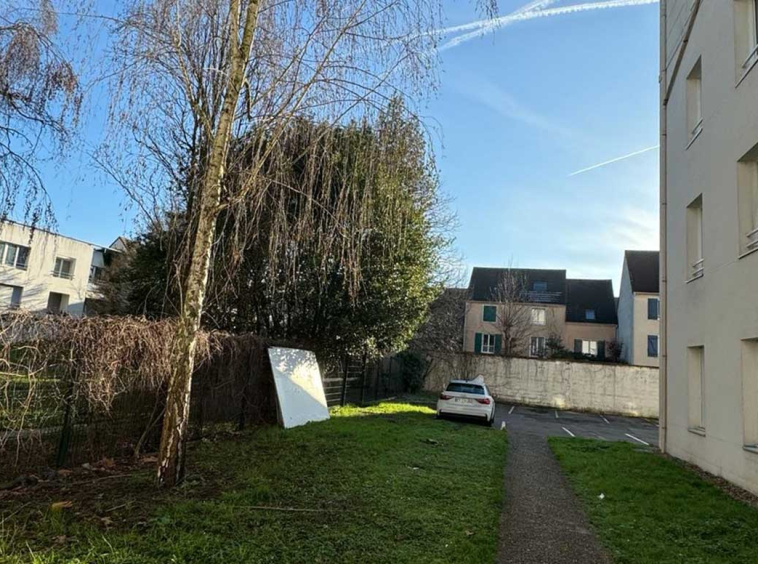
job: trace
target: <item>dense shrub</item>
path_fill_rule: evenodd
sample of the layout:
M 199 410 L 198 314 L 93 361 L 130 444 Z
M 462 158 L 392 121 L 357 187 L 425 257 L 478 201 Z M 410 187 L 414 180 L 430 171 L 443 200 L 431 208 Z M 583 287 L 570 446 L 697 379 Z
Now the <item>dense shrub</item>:
M 399 354 L 398 357 L 402 364 L 402 376 L 405 391 L 413 393 L 418 392 L 423 386 L 426 369 L 426 362 L 422 356 L 415 352 L 411 351 L 406 351 Z

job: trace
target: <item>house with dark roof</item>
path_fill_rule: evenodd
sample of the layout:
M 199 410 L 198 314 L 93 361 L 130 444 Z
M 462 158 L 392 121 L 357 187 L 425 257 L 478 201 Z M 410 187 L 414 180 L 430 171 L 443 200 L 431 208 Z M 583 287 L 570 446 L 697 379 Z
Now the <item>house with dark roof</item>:
M 658 367 L 659 363 L 660 303 L 659 294 L 659 251 L 625 251 L 618 307 L 618 340 L 623 346 L 622 359 L 633 365 Z
M 470 280 L 464 328 L 464 351 L 486 354 L 503 354 L 504 348 L 503 338 L 507 338 L 507 325 L 517 325 L 519 334 L 517 356 L 545 357 L 547 344 L 550 337 L 559 339 L 565 348 L 571 351 L 600 358 L 605 358 L 606 343 L 615 339 L 617 324 L 615 301 L 611 280 L 567 279 L 565 270 L 551 269 L 483 268 L 474 267 Z

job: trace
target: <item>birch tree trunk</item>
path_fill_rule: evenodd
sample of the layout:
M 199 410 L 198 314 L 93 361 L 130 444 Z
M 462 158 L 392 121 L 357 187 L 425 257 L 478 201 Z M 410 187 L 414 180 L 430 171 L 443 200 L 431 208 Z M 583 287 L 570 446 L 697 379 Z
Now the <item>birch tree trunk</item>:
M 209 140 L 209 156 L 198 192 L 197 229 L 191 248 L 189 269 L 184 286 L 184 293 L 173 350 L 173 370 L 169 385 L 161 439 L 158 472 L 158 484 L 165 487 L 172 487 L 181 481 L 185 474 L 185 455 L 189 416 L 192 377 L 194 370 L 196 335 L 200 325 L 209 273 L 212 246 L 219 210 L 221 188 L 228 149 L 241 91 L 245 77 L 257 22 L 260 0 L 251 0 L 247 6 L 240 38 L 241 0 L 232 0 L 230 4 L 229 29 L 229 70 L 225 77 L 224 100 L 216 128 Z

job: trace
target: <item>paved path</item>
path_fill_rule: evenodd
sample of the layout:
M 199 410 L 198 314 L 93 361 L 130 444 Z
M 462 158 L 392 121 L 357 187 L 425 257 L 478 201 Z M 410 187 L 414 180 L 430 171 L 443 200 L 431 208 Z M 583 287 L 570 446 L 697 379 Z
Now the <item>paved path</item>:
M 591 531 L 585 516 L 549 448 L 546 438 L 521 432 L 511 432 L 505 474 L 506 501 L 501 521 L 497 564 L 585 564 L 610 562 Z
M 506 421 L 509 434 L 509 445 L 505 476 L 506 499 L 501 520 L 497 564 L 582 564 L 607 563 L 611 561 L 591 530 L 586 517 L 551 451 L 547 443 L 547 436 L 580 436 L 604 440 L 624 440 L 637 443 L 655 444 L 657 439 L 657 422 L 630 418 L 568 412 L 508 404 L 498 405 L 496 426 Z

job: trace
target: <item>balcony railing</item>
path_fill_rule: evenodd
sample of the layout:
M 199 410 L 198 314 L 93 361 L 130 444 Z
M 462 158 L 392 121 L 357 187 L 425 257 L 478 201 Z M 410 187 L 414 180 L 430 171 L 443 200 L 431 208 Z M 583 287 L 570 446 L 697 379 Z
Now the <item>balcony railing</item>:
M 692 263 L 691 268 L 691 273 L 693 279 L 702 275 L 704 271 L 704 259 L 702 258 Z
M 56 277 L 65 279 L 69 280 L 73 279 L 73 273 L 69 272 L 68 273 L 56 270 L 55 269 L 52 273 L 53 276 Z
M 749 54 L 742 66 L 742 68 L 745 72 L 758 58 L 758 43 Z
M 748 250 L 758 249 L 758 226 L 755 229 L 747 233 L 748 244 L 747 245 Z
M 693 139 L 698 136 L 701 132 L 703 128 L 703 120 L 701 117 L 699 120 L 692 129 L 691 132 L 691 139 Z

